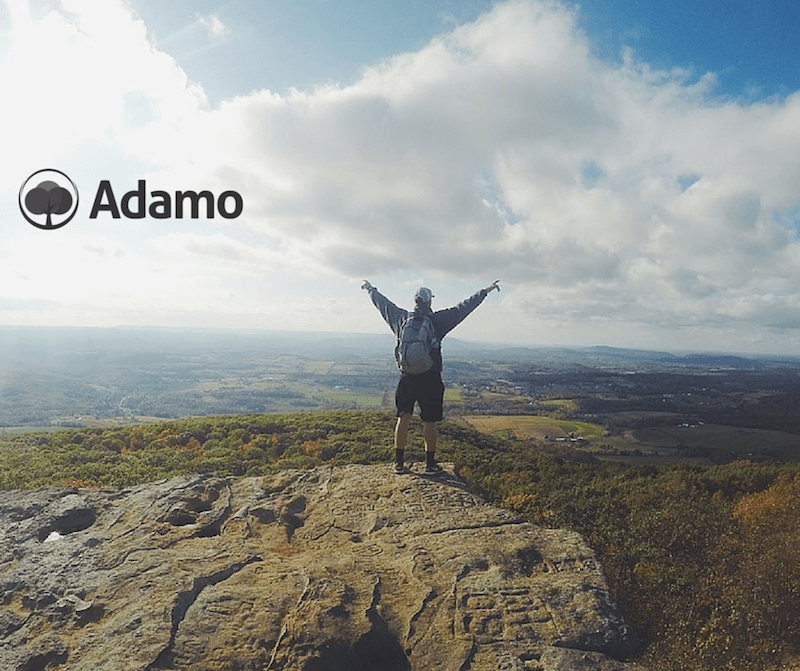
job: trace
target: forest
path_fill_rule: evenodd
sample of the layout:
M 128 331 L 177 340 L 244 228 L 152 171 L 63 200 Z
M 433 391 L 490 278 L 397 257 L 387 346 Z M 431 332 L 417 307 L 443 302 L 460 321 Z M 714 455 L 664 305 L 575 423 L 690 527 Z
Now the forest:
M 769 671 L 800 664 L 800 463 L 783 460 L 735 460 L 720 464 L 687 464 L 633 465 L 625 462 L 582 459 L 571 453 L 554 453 L 543 441 L 510 439 L 494 433 L 481 433 L 458 419 L 441 424 L 439 460 L 449 462 L 475 492 L 539 525 L 571 528 L 583 534 L 598 553 L 613 593 L 628 623 L 634 627 L 643 642 L 635 660 L 657 671 Z M 228 476 L 260 475 L 280 469 L 351 463 L 387 463 L 387 477 L 403 477 L 390 474 L 392 415 L 389 411 L 355 411 L 247 414 L 187 418 L 108 428 L 96 427 L 10 433 L 0 436 L 0 489 L 50 486 L 95 487 L 126 486 L 184 473 L 211 472 Z M 422 459 L 421 430 L 415 419 L 408 459 Z

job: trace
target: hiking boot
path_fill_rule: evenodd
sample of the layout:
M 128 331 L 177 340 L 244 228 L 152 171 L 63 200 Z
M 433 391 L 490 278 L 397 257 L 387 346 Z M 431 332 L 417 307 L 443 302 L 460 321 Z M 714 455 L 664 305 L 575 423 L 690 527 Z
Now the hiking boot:
M 432 463 L 434 464 L 427 465 L 423 475 L 438 475 L 444 472 L 442 468 L 438 463 Z
M 403 474 L 408 472 L 408 471 L 404 464 L 401 464 L 395 463 L 393 468 L 395 473 L 398 474 Z

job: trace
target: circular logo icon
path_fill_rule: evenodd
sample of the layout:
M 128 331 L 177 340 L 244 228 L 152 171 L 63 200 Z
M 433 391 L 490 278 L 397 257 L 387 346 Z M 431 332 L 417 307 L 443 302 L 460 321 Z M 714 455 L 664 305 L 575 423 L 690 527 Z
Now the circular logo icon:
M 32 174 L 23 184 L 19 193 L 19 207 L 26 220 L 35 227 L 46 230 L 55 229 L 65 226 L 76 215 L 78 204 L 78 191 L 73 181 L 63 172 L 53 169 L 43 169 Z

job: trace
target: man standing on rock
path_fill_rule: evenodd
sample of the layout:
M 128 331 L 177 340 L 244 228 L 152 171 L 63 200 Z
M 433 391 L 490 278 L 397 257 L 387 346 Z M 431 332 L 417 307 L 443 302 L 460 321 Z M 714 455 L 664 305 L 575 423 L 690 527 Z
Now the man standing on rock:
M 395 460 L 394 469 L 396 473 L 405 473 L 404 452 L 415 403 L 419 403 L 426 457 L 425 475 L 438 475 L 442 470 L 435 459 L 438 434 L 438 424 L 443 418 L 444 385 L 441 376 L 442 366 L 441 339 L 466 318 L 486 297 L 494 289 L 500 290 L 498 280 L 455 306 L 434 312 L 431 307 L 433 295 L 429 288 L 420 286 L 415 295 L 415 309 L 410 312 L 396 305 L 365 280 L 362 286 L 369 294 L 372 301 L 396 336 L 397 340 L 395 355 L 401 375 L 395 394 L 397 421 L 394 434 Z

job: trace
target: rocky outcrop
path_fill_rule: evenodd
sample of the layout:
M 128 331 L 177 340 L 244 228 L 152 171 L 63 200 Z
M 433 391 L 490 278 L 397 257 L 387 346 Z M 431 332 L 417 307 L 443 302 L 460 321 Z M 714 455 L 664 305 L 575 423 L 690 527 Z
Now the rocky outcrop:
M 195 476 L 113 491 L 51 489 L 26 492 L 0 492 L 0 668 L 16 671 L 63 669 L 71 671 L 250 670 L 358 671 L 428 670 L 629 671 L 639 668 L 622 662 L 636 643 L 615 610 L 594 553 L 577 533 L 539 528 L 479 500 L 452 472 L 438 478 L 392 474 L 388 466 L 354 466 L 283 472 L 271 477 L 235 479 Z

